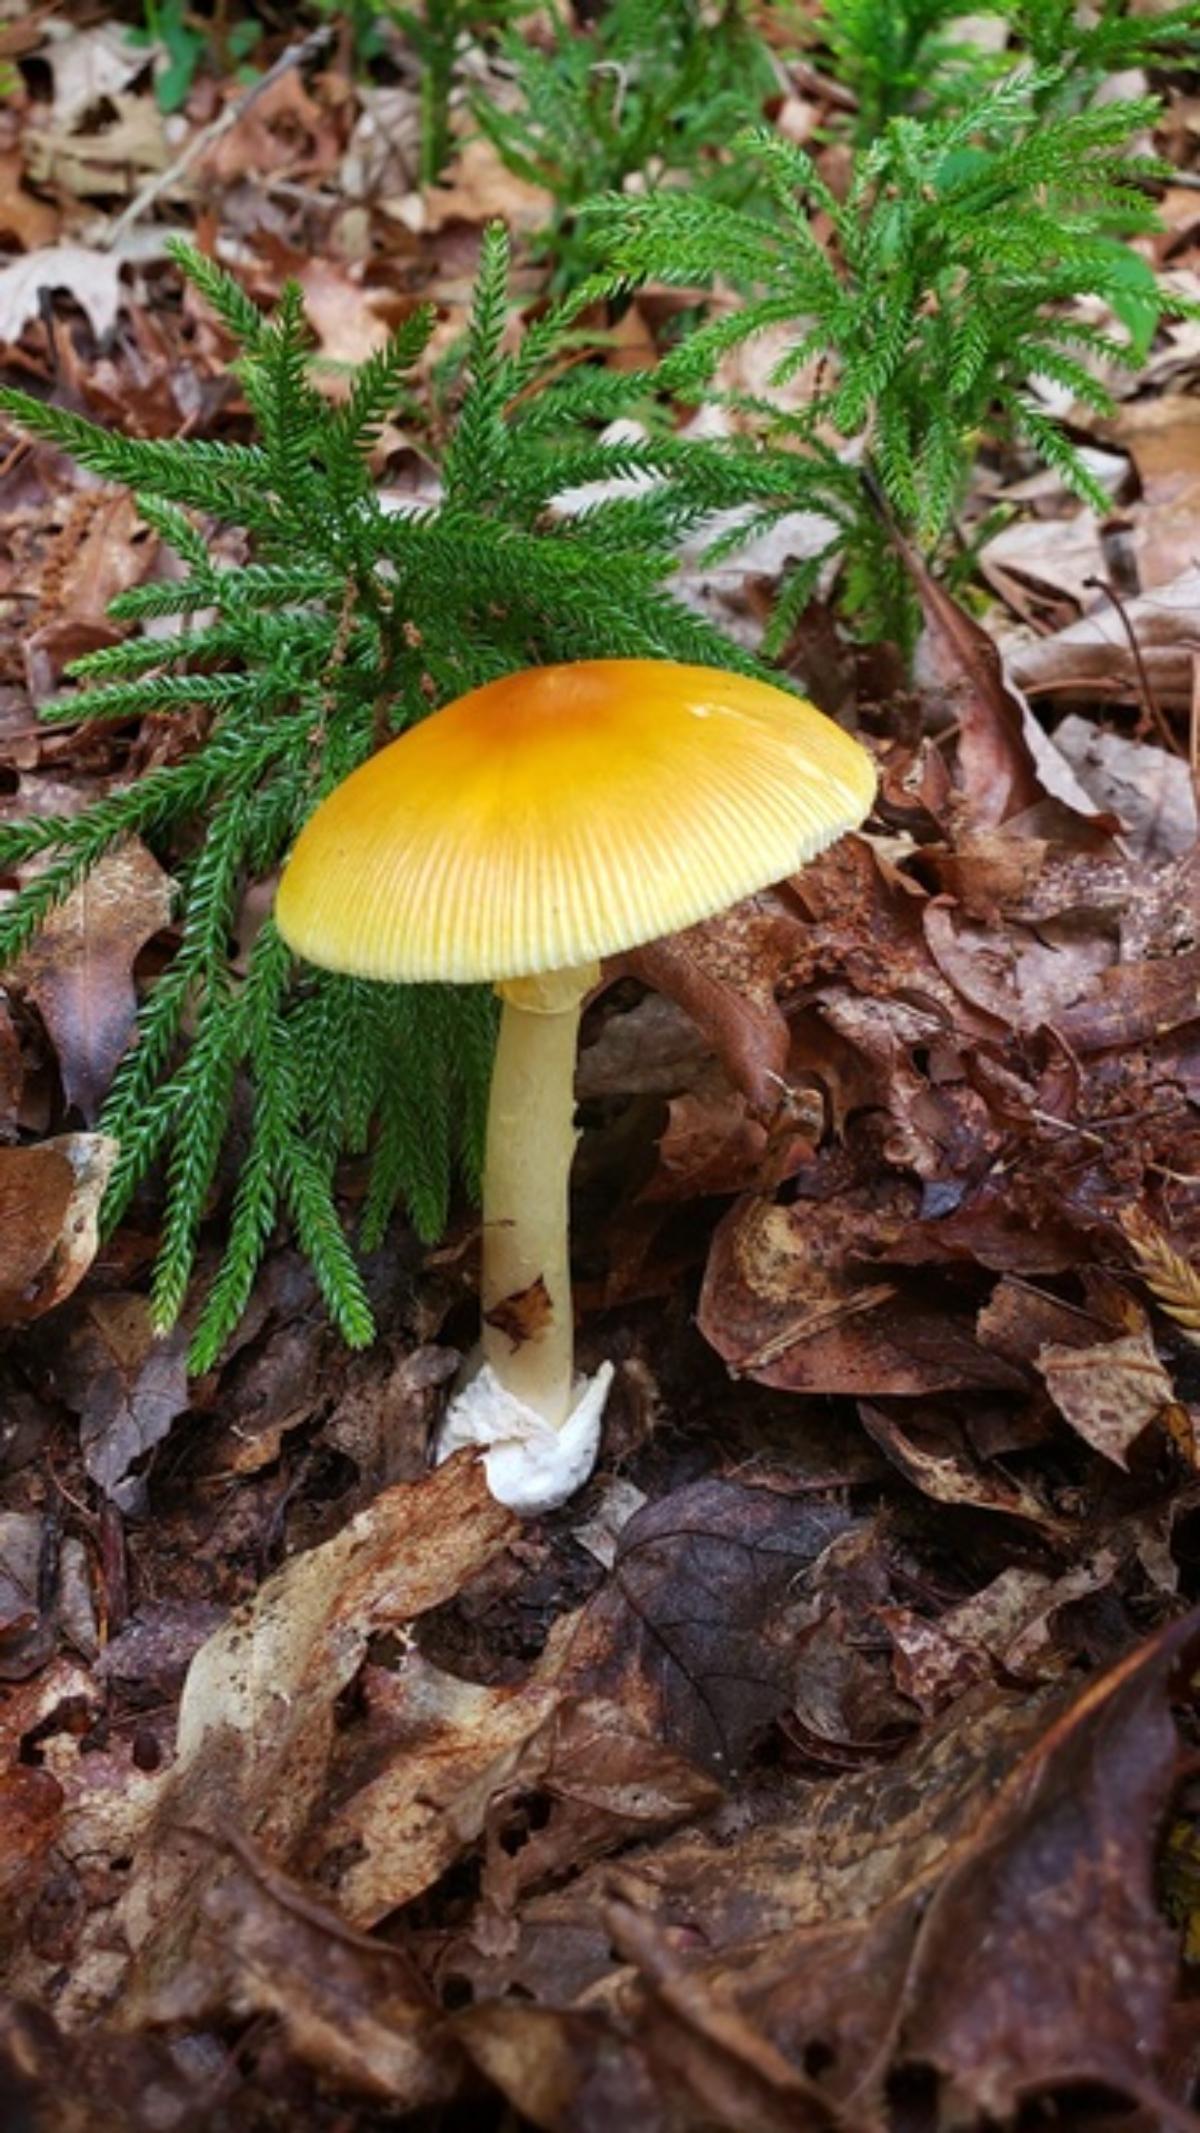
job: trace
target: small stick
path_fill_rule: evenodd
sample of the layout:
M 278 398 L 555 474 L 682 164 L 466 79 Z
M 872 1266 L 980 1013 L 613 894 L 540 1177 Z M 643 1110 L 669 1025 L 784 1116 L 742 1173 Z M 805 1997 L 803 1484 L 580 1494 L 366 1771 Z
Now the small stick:
M 1167 750 L 1174 754 L 1180 754 L 1179 743 L 1153 693 L 1140 644 L 1121 596 L 1107 580 L 1097 576 L 1090 576 L 1084 580 L 1084 586 L 1102 591 L 1113 604 L 1127 639 L 1136 670 L 1139 695 L 1147 724 L 1154 727 Z
M 180 179 L 197 159 L 235 127 L 256 102 L 288 72 L 305 66 L 325 50 L 335 35 L 332 25 L 323 25 L 299 42 L 289 45 L 240 98 L 192 137 L 178 157 L 164 170 L 151 176 L 100 241 L 107 248 L 115 247 L 156 201 Z

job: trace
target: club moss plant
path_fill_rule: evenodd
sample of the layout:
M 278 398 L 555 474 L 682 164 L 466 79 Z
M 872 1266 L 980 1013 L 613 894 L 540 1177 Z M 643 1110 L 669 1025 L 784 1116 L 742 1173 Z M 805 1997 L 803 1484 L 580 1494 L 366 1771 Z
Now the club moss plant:
M 607 445 L 599 427 L 638 406 L 625 379 L 589 357 L 573 303 L 545 314 L 509 349 L 506 237 L 487 232 L 464 353 L 449 404 L 432 418 L 421 358 L 436 320 L 428 307 L 413 313 L 332 406 L 314 389 L 301 295 L 290 288 L 269 317 L 213 262 L 183 248 L 178 262 L 243 346 L 237 374 L 252 420 L 229 440 L 147 441 L 121 436 L 20 390 L 0 392 L 0 413 L 66 451 L 103 480 L 135 489 L 143 517 L 181 567 L 125 593 L 111 610 L 128 635 L 72 669 L 79 686 L 47 707 L 53 721 L 110 725 L 118 773 L 102 798 L 77 813 L 0 821 L 0 868 L 16 891 L 0 908 L 0 967 L 14 963 L 49 914 L 123 838 L 145 839 L 178 883 L 178 949 L 144 999 L 135 1040 L 118 1070 L 100 1121 L 121 1147 L 104 1213 L 110 1228 L 152 1180 L 145 1220 L 161 1233 L 152 1296 L 156 1324 L 169 1327 L 183 1306 L 205 1222 L 220 1218 L 221 1254 L 206 1294 L 193 1305 L 192 1367 L 210 1368 L 241 1316 L 263 1253 L 280 1225 L 291 1225 L 346 1340 L 367 1343 L 374 1323 L 356 1249 L 378 1245 L 399 1200 L 423 1238 L 442 1233 L 455 1169 L 477 1180 L 494 1028 L 491 995 L 471 985 L 377 985 L 299 969 L 270 921 L 242 957 L 235 936 L 248 891 L 271 881 L 312 808 L 380 745 L 463 692 L 530 664 L 592 656 L 662 656 L 729 667 L 751 662 L 670 593 L 675 540 L 707 507 L 671 484 L 672 442 Z M 378 492 L 371 461 L 382 426 L 397 407 L 436 465 L 440 487 L 428 501 L 396 512 Z M 166 763 L 123 782 L 121 759 L 147 714 L 180 723 Z M 570 518 L 551 509 L 562 492 L 594 481 L 612 486 L 612 499 Z M 340 1164 L 359 1160 L 356 1237 L 346 1234 Z M 631 472 L 659 483 L 630 498 Z

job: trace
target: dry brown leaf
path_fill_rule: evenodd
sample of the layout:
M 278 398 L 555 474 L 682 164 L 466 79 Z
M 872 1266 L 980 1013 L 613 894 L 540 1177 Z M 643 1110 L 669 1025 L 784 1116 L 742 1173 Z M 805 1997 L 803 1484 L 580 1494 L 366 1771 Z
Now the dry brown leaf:
M 1036 1362 L 1057 1408 L 1077 1434 L 1105 1457 L 1120 1467 L 1128 1466 L 1128 1452 L 1145 1430 L 1162 1415 L 1175 1397 L 1171 1380 L 1158 1358 L 1148 1331 L 1144 1328 L 1086 1348 L 1050 1343 L 1041 1348 Z
M 23 183 L 25 161 L 20 149 L 0 150 L 0 237 L 27 253 L 55 246 L 61 224 L 61 215 L 56 207 L 27 190 Z
M 43 293 L 63 289 L 81 306 L 97 339 L 105 338 L 115 326 L 121 302 L 121 261 L 110 253 L 97 251 L 80 244 L 68 242 L 50 246 L 0 268 L 0 344 L 18 342 L 27 324 L 38 317 Z
M 300 268 L 296 277 L 304 293 L 305 309 L 319 341 L 321 358 L 326 363 L 349 371 L 377 352 L 387 341 L 389 328 L 372 303 L 370 296 L 345 268 L 317 254 Z M 328 371 L 320 373 L 322 382 L 340 396 L 350 389 L 348 379 Z
M 97 1250 L 99 1205 L 118 1150 L 115 1141 L 98 1134 L 71 1134 L 26 1147 L 0 1148 L 0 1324 L 24 1324 L 44 1314 L 70 1294 L 86 1273 Z
M 9 972 L 12 984 L 36 1004 L 56 1049 L 66 1102 L 91 1123 L 130 1040 L 138 1009 L 132 969 L 140 949 L 170 921 L 173 884 L 146 847 L 132 838 L 103 857 L 85 880 L 51 913 L 35 940 Z
M 87 116 L 89 111 L 128 88 L 151 64 L 153 53 L 129 40 L 123 25 L 113 22 L 83 29 L 52 16 L 43 22 L 42 57 L 53 77 L 53 114 L 58 126 L 68 129 Z
M 22 644 L 31 697 L 39 706 L 51 696 L 70 660 L 120 641 L 121 631 L 108 615 L 108 605 L 117 595 L 142 581 L 156 560 L 158 540 L 145 538 L 134 499 L 125 491 L 96 488 L 82 490 L 73 499 L 43 564 L 38 602 Z
M 480 135 L 466 142 L 443 182 L 426 188 L 421 196 L 424 209 L 424 228 L 435 233 L 454 220 L 483 224 L 499 216 L 516 232 L 530 234 L 544 229 L 554 204 L 548 192 L 507 170 L 493 144 Z
M 336 120 L 309 89 L 298 68 L 287 69 L 248 104 L 235 124 L 211 145 L 195 166 L 205 185 L 218 189 L 246 180 L 260 186 L 266 179 L 285 175 L 294 180 L 330 173 L 338 163 L 341 143 Z M 244 93 L 234 79 L 225 81 L 224 94 L 235 101 Z
M 447 1600 L 519 1531 L 516 1520 L 490 1497 L 481 1465 L 463 1457 L 447 1463 L 416 1484 L 401 1483 L 384 1492 L 330 1541 L 291 1560 L 199 1650 L 188 1672 L 180 1708 L 177 1757 L 123 1909 L 123 1930 L 139 1956 L 139 1991 L 155 1999 L 187 1963 L 202 1900 L 223 1868 L 213 1845 L 185 1834 L 191 1825 L 217 1832 L 231 1821 L 278 1865 L 285 1867 L 327 1785 L 338 1698 L 361 1664 L 370 1635 L 386 1627 L 398 1628 Z
M 86 134 L 58 124 L 28 130 L 26 143 L 28 173 L 31 181 L 84 201 L 125 195 L 132 182 L 166 169 L 170 159 L 163 116 L 152 94 L 138 95 L 116 91 L 107 100 L 116 116 L 106 128 Z
M 1005 662 L 1017 686 L 1033 695 L 1049 694 L 1094 705 L 1096 699 L 1138 700 L 1140 689 L 1138 670 L 1120 614 L 1107 599 L 1089 615 L 1054 636 L 1031 643 L 1007 644 Z M 1196 651 L 1200 643 L 1200 566 L 1191 566 L 1169 583 L 1125 603 L 1125 614 L 1134 629 L 1151 690 L 1163 711 L 1187 712 L 1192 702 Z
M 1186 760 L 1162 747 L 1127 737 L 1074 713 L 1055 726 L 1054 743 L 1071 765 L 1099 809 L 1120 819 L 1124 847 L 1138 858 L 1152 863 L 1182 857 L 1195 846 L 1198 829 L 1195 786 Z

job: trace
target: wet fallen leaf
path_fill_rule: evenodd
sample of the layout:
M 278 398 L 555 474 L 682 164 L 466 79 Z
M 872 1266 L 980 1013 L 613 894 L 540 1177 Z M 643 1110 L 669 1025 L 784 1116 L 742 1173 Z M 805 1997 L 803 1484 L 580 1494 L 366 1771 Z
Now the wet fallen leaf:
M 687 1759 L 727 1779 L 792 1698 L 796 1657 L 789 1607 L 804 1572 L 851 1520 L 842 1506 L 780 1486 L 749 1486 L 716 1478 L 676 1491 L 634 1515 L 621 1530 L 611 1579 L 586 1609 L 572 1651 L 572 1674 L 578 1685 L 624 1705 L 649 1736 L 663 1738 Z
M 528 1907 L 521 1946 L 494 1967 L 541 2003 L 541 2019 L 584 1994 L 611 2037 L 607 2061 L 618 2093 L 634 2095 L 640 2067 L 686 2129 L 848 2125 L 872 2133 L 897 2123 L 884 2100 L 904 2074 L 934 2069 L 947 2121 L 1008 2123 L 1020 2100 L 1096 2080 L 1137 2101 L 1160 2092 L 1172 2112 L 1167 2016 L 1179 1955 L 1158 1911 L 1153 1880 L 1157 1831 L 1183 1762 L 1171 1699 L 1197 1649 L 1195 1616 L 1149 1641 L 1073 1699 L 976 1688 L 896 1762 L 774 1803 L 756 1827 L 683 1833 L 609 1878 L 607 1907 L 592 1877 Z M 602 2061 L 600 2048 L 553 2052 L 551 2062 L 580 2095 Z M 518 2051 L 523 2010 L 508 2019 L 502 2079 L 529 2082 Z M 469 2050 L 472 2027 L 494 2055 L 489 2021 L 473 2013 L 462 2020 Z M 550 2125 L 574 2123 L 560 2091 Z M 641 1980 L 613 1968 L 612 1942 Z M 586 1941 L 586 1922 L 600 1904 L 604 1915 Z M 452 1960 L 472 1969 L 461 1945 Z
M 926 1293 L 902 1293 L 890 1267 L 853 1272 L 853 1264 L 876 1258 L 903 1234 L 917 1210 L 912 1190 L 897 1179 L 865 1198 L 825 1204 L 796 1199 L 786 1206 L 758 1199 L 745 1200 L 725 1215 L 714 1235 L 699 1308 L 699 1328 L 734 1372 L 797 1392 L 915 1395 L 970 1385 L 1013 1385 L 1020 1382 L 1007 1364 L 979 1348 L 966 1321 Z
M 344 1921 L 258 1855 L 243 1839 L 232 1836 L 233 1860 L 229 1869 L 202 1897 L 193 1961 L 157 1999 L 156 2019 L 198 2023 L 207 2015 L 272 2015 L 281 2022 L 293 2051 L 339 2087 L 415 2109 L 443 2100 L 457 2088 L 459 2070 L 441 2030 L 440 2011 L 401 1950 L 351 1931 Z
M 859 1407 L 860 1420 L 874 1441 L 913 1486 L 937 1503 L 968 1506 L 1022 1519 L 1057 1536 L 1063 1532 L 1059 1519 L 1033 1489 L 1013 1477 L 995 1462 L 980 1460 L 957 1423 L 940 1410 L 926 1409 L 915 1414 L 908 1426 L 895 1411 L 864 1400 Z

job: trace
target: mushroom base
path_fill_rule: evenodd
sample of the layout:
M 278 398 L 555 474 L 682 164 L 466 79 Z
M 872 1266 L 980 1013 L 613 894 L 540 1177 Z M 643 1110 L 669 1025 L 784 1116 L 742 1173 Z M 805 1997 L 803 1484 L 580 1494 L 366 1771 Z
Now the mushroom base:
M 535 1516 L 560 1507 L 583 1485 L 593 1470 L 598 1450 L 603 1412 L 613 1375 L 613 1366 L 606 1361 L 591 1379 L 576 1378 L 571 1409 L 564 1423 L 556 1428 L 506 1388 L 487 1362 L 454 1397 L 443 1420 L 436 1442 L 435 1459 L 439 1464 L 459 1450 L 471 1446 L 482 1449 L 489 1488 L 494 1498 L 523 1516 Z

